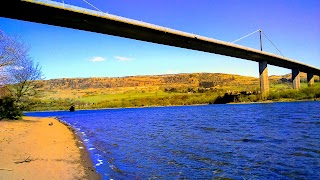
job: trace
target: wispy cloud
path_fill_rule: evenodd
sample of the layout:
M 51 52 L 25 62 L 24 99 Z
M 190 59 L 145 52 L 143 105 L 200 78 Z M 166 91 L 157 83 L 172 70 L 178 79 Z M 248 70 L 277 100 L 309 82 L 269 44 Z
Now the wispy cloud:
M 102 57 L 97 56 L 92 58 L 88 61 L 95 62 L 101 62 L 106 60 L 106 59 Z
M 113 57 L 119 61 L 129 61 L 134 59 L 126 57 L 120 56 L 115 56 Z

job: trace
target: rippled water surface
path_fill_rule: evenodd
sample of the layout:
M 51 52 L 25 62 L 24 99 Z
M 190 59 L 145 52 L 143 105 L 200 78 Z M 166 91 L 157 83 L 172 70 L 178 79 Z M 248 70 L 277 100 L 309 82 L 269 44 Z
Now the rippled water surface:
M 104 179 L 144 179 L 151 178 L 174 179 L 208 179 L 217 178 L 246 179 L 316 179 L 320 177 L 320 102 L 298 102 L 293 103 L 243 104 L 172 107 L 138 108 L 77 111 L 73 113 L 67 112 L 47 112 L 25 113 L 30 116 L 55 116 L 76 128 L 86 144 L 98 172 L 102 174 Z

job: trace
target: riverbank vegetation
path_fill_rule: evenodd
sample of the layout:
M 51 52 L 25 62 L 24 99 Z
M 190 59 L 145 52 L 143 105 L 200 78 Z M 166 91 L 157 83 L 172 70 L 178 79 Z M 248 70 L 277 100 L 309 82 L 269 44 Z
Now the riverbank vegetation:
M 299 90 L 289 89 L 278 91 L 271 91 L 268 97 L 268 100 L 278 101 L 289 100 L 314 100 L 318 98 L 320 98 L 320 85 L 318 82 L 315 86 L 311 87 L 306 87 L 302 88 Z
M 132 107 L 165 106 L 184 105 L 207 104 L 224 103 L 261 102 L 259 91 L 259 78 L 235 75 L 215 73 L 194 73 L 192 74 L 178 74 L 170 75 L 148 76 L 123 77 L 115 78 L 69 78 L 40 81 L 41 86 L 38 90 L 42 92 L 41 98 L 33 98 L 31 109 L 35 111 L 52 110 L 68 110 L 72 104 L 77 109 L 115 108 Z M 320 97 L 320 85 L 318 76 L 313 87 L 308 88 L 305 81 L 306 75 L 302 74 L 301 78 L 302 82 L 300 90 L 293 90 L 290 81 L 291 76 L 270 76 L 270 94 L 267 99 L 270 101 L 285 101 L 308 100 L 313 100 Z M 220 101 L 218 101 L 229 95 L 233 99 L 226 101 Z

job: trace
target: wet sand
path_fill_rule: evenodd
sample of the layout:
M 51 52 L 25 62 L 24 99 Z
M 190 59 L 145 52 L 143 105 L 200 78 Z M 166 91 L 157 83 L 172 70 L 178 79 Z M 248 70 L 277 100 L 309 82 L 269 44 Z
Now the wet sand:
M 95 170 L 89 155 L 79 137 L 75 134 L 71 128 L 55 119 L 51 118 L 24 117 L 24 120 L 10 121 L 0 121 L 0 179 L 75 179 L 101 179 L 101 177 Z

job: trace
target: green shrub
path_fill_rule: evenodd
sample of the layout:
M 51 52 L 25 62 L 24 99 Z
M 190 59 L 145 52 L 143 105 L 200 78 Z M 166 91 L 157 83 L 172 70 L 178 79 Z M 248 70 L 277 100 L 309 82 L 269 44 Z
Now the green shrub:
M 269 100 L 277 100 L 281 98 L 285 98 L 299 100 L 308 99 L 312 99 L 320 96 L 320 88 L 316 87 L 306 87 L 308 88 L 303 88 L 299 90 L 291 89 L 285 90 L 278 92 L 270 92 L 269 96 L 268 97 Z
M 270 100 L 276 100 L 280 99 L 280 93 L 276 92 L 270 92 L 270 93 L 267 99 Z
M 280 92 L 280 97 L 285 98 L 290 98 L 294 99 L 295 98 L 298 91 L 293 89 L 289 89 L 291 90 L 285 90 Z
M 251 102 L 257 102 L 258 100 L 258 99 L 257 95 L 249 95 L 248 98 Z
M 22 114 L 22 111 L 16 103 L 15 99 L 7 96 L 1 99 L 0 100 L 0 120 L 3 119 L 17 119 L 21 118 Z

